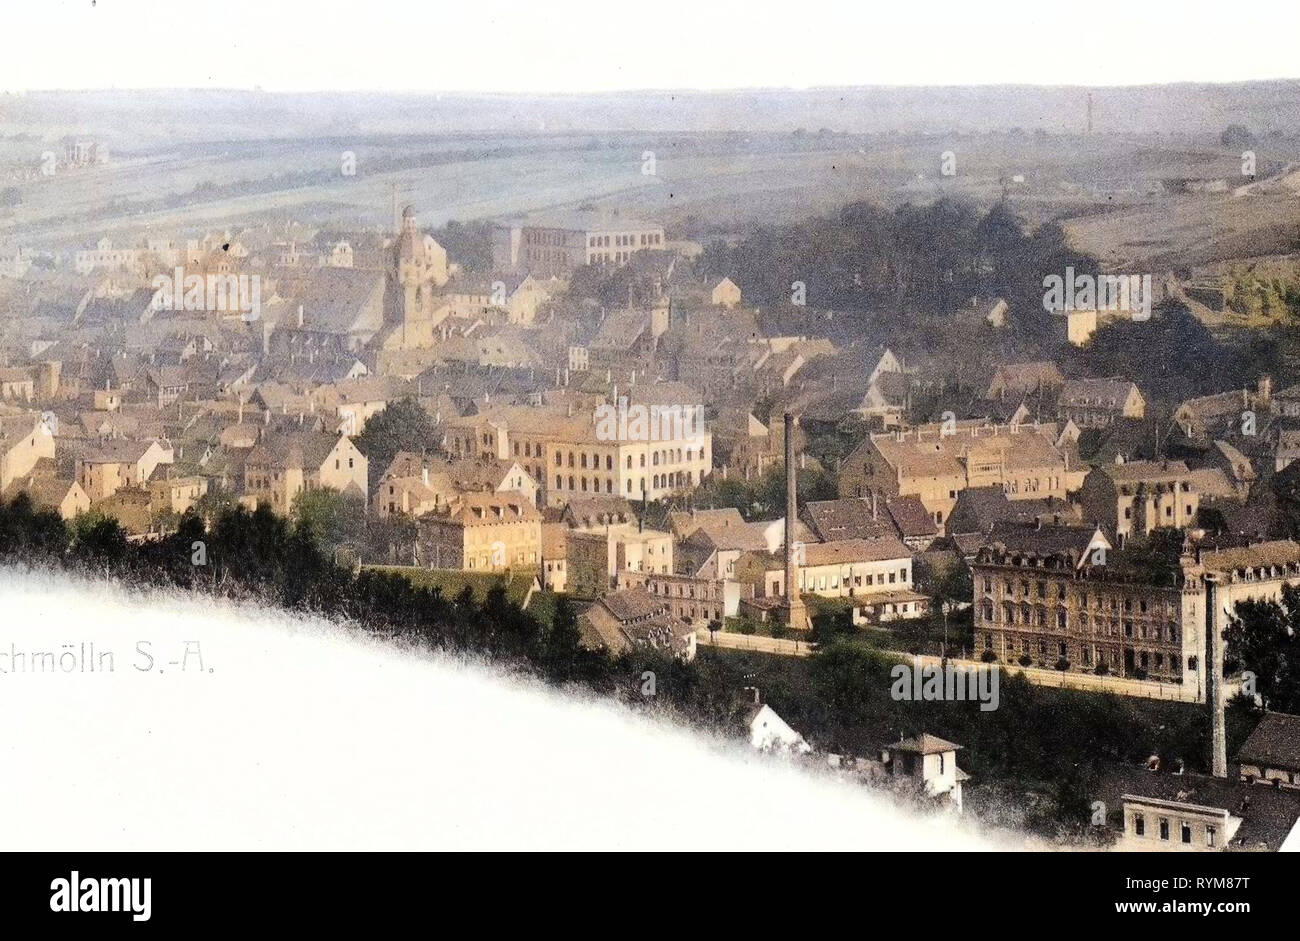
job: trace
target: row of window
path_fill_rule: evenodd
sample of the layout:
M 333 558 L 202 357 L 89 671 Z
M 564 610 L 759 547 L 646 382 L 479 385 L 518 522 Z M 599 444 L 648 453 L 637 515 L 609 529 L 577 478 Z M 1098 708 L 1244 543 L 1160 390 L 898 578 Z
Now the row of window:
M 662 236 L 658 233 L 639 233 L 641 234 L 605 235 L 592 235 L 588 237 L 588 248 L 607 247 L 642 247 L 662 245 Z
M 1168 842 L 1171 838 L 1171 819 L 1160 815 L 1157 819 L 1157 833 L 1160 840 Z M 1187 821 L 1178 821 L 1179 842 L 1190 846 L 1193 842 L 1193 828 L 1191 823 Z M 1218 829 L 1216 825 L 1206 824 L 1202 827 L 1204 842 L 1207 847 L 1216 847 L 1218 843 Z M 1140 812 L 1134 814 L 1131 821 L 1133 834 L 1138 837 L 1144 837 L 1146 833 L 1146 816 Z
M 1159 602 L 1150 602 L 1145 598 L 1134 599 L 1126 597 L 1122 599 L 1095 595 L 1095 608 L 1099 611 L 1105 610 L 1109 601 L 1109 611 L 1116 612 L 1122 608 L 1125 613 L 1132 613 L 1136 609 L 1139 614 L 1146 614 L 1150 611 L 1158 612 L 1161 606 Z M 1024 598 L 1031 597 L 1031 583 L 1027 580 L 1021 580 L 1017 583 L 1009 579 L 1003 583 L 1003 591 L 1008 594 Z M 1045 599 L 1049 593 L 1047 581 L 1038 580 L 1032 587 L 1032 593 L 1041 599 Z M 1066 598 L 1066 583 L 1057 581 L 1051 594 L 1061 601 Z M 996 583 L 992 578 L 985 576 L 982 581 L 984 592 L 991 594 L 995 591 Z M 1078 597 L 1078 605 L 1085 610 L 1089 607 L 1090 596 L 1087 591 L 1080 591 Z M 1169 617 L 1177 614 L 1177 607 L 1173 601 L 1167 599 L 1163 606 L 1165 612 Z
M 1069 616 L 1066 608 L 1051 609 L 1055 612 L 1052 616 L 1045 606 L 1014 605 L 1009 602 L 1001 605 L 1002 622 L 1008 625 L 1020 625 L 1046 628 L 1054 619 L 1056 628 L 1063 631 L 1069 629 Z M 1123 635 L 1128 638 L 1151 639 L 1179 643 L 1179 628 L 1175 623 L 1138 623 L 1136 631 L 1133 620 L 1124 619 L 1122 623 Z M 1091 626 L 1096 633 L 1117 636 L 1121 627 L 1121 621 L 1113 618 L 1108 621 L 1100 618 L 1091 619 L 1085 611 L 1078 615 L 1078 627 L 1082 630 L 1088 630 Z M 991 601 L 985 600 L 981 605 L 980 613 L 985 622 L 995 622 L 998 609 Z
M 1136 650 L 1131 667 L 1136 666 L 1142 669 L 1163 672 L 1175 672 L 1179 670 L 1180 659 L 1178 655 Z M 1063 640 L 1053 643 L 1044 638 L 1021 637 L 1019 647 L 1020 654 L 1031 655 L 1036 651 L 1041 658 L 1049 657 L 1049 649 L 1054 647 L 1056 657 L 1069 658 L 1068 645 Z M 1078 646 L 1083 667 L 1091 667 L 1097 664 L 1104 664 L 1119 669 L 1118 656 L 1112 656 L 1108 662 L 1105 647 L 1085 643 Z M 1015 637 L 1005 637 L 1005 651 L 1008 659 L 1016 654 L 1017 646 Z M 991 633 L 984 633 L 983 650 L 995 651 L 995 636 Z M 1187 668 L 1192 671 L 1197 670 L 1197 657 L 1188 657 Z
M 679 488 L 693 486 L 695 481 L 692 471 L 680 471 L 669 474 L 654 474 L 651 479 L 651 487 L 656 490 L 667 488 Z M 587 476 L 577 477 L 577 486 L 575 486 L 575 477 L 571 475 L 567 478 L 569 491 L 601 493 L 601 480 L 592 477 L 589 490 Z M 633 495 L 646 490 L 646 478 L 642 477 L 638 480 L 640 489 L 634 491 L 632 478 L 626 481 L 626 494 Z M 555 476 L 555 490 L 560 491 L 565 490 L 564 479 L 560 474 Z M 612 478 L 606 478 L 604 482 L 605 487 L 604 492 L 611 495 L 614 491 L 614 483 Z
M 466 566 L 469 570 L 493 568 L 490 554 L 481 554 L 476 556 L 467 556 Z M 526 553 L 521 551 L 515 554 L 514 565 L 537 564 L 537 552 Z

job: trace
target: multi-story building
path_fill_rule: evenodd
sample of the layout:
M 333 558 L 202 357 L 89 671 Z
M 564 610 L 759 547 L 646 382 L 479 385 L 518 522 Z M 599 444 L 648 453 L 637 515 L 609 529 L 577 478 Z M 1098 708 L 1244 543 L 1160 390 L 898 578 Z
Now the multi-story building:
M 1056 424 L 990 425 L 976 420 L 922 425 L 911 430 L 870 435 L 841 465 L 838 483 L 840 497 L 898 496 L 915 495 L 939 526 L 944 526 L 956 505 L 959 492 L 971 487 L 1001 486 L 1010 500 L 1062 498 L 1081 485 L 1088 469 L 1071 463 L 1069 449 L 1059 442 Z
M 592 214 L 579 213 L 569 216 L 498 226 L 493 237 L 493 266 L 500 271 L 527 270 L 535 276 L 563 275 L 582 265 L 623 265 L 639 249 L 664 249 L 664 233 L 661 225 L 632 219 L 621 219 L 615 216 L 602 218 Z
M 206 477 L 193 475 L 176 477 L 157 477 L 149 482 L 150 504 L 150 512 L 154 515 L 169 513 L 181 514 L 189 510 L 207 493 L 209 482 Z
M 288 515 L 295 499 L 304 490 L 328 488 L 366 499 L 368 486 L 368 460 L 348 437 L 310 432 L 274 434 L 264 437 L 250 452 L 245 464 L 245 503 L 254 506 L 265 501 L 275 512 Z
M 633 524 L 624 524 L 599 530 L 569 531 L 566 541 L 566 589 L 575 596 L 589 598 L 599 597 L 611 590 L 643 586 L 649 574 L 667 575 L 673 573 L 673 539 L 670 533 L 643 529 Z
M 44 458 L 54 459 L 55 453 L 55 438 L 39 413 L 26 413 L 0 417 L 0 492 L 6 490 L 12 482 L 31 473 L 38 461 Z
M 1195 526 L 1200 500 L 1194 476 L 1182 461 L 1132 461 L 1121 463 L 1099 465 L 1085 476 L 1079 497 L 1085 520 L 1101 525 L 1110 536 L 1122 545 L 1132 538 L 1143 538 L 1153 530 L 1163 528 L 1183 528 Z
M 475 492 L 464 494 L 445 511 L 424 516 L 420 522 L 420 553 L 425 563 L 434 568 L 482 572 L 537 568 L 541 560 L 541 514 L 518 493 Z
M 870 604 L 876 613 L 883 613 L 887 603 L 889 616 L 905 618 L 918 617 L 925 612 L 927 599 L 913 590 L 913 569 L 911 551 L 894 535 L 865 539 L 848 539 L 823 543 L 795 543 L 794 553 L 801 593 L 831 598 L 852 598 L 859 607 Z M 783 554 L 752 552 L 742 556 L 735 564 L 736 578 L 751 587 L 756 598 L 779 598 L 785 595 L 785 563 Z
M 1072 421 L 1079 429 L 1108 427 L 1117 419 L 1142 419 L 1145 415 L 1146 402 L 1135 383 L 1120 379 L 1072 379 L 1066 381 L 1061 388 L 1057 401 L 1057 417 L 1061 422 Z
M 712 436 L 699 420 L 659 421 L 643 435 L 636 425 L 618 422 L 618 410 L 612 428 L 593 411 L 575 412 L 507 405 L 449 421 L 445 444 L 452 455 L 517 460 L 543 490 L 545 506 L 558 507 L 583 496 L 612 495 L 638 500 L 657 500 L 699 485 L 712 469 Z M 684 415 L 686 409 L 703 409 L 698 405 L 687 405 L 674 414 Z
M 142 273 L 144 269 L 143 260 L 144 253 L 141 249 L 115 247 L 111 239 L 106 237 L 99 240 L 94 249 L 78 251 L 75 256 L 74 263 L 76 272 L 83 275 L 92 273 L 98 270 L 107 271 L 128 271 Z
M 160 464 L 173 464 L 174 457 L 172 447 L 156 440 L 109 439 L 103 442 L 92 452 L 82 457 L 78 464 L 77 479 L 92 502 L 104 501 L 122 488 L 144 488 Z
M 735 617 L 738 613 L 742 587 L 737 581 L 696 577 L 685 575 L 656 573 L 647 576 L 645 588 L 653 595 L 663 600 L 675 617 L 699 625 L 714 621 L 721 622 L 727 617 Z
M 972 565 L 975 647 L 980 658 L 1052 668 L 1116 674 L 1124 677 L 1190 684 L 1202 697 L 1205 626 L 1205 575 L 1216 574 L 1220 613 L 1216 621 L 1222 630 L 1237 603 L 1248 599 L 1278 600 L 1283 584 L 1300 584 L 1300 545 L 1288 540 L 1259 543 L 1245 547 L 1194 551 L 1189 545 L 1178 564 L 1165 573 L 1128 568 L 1100 528 L 1008 523 L 996 524 Z

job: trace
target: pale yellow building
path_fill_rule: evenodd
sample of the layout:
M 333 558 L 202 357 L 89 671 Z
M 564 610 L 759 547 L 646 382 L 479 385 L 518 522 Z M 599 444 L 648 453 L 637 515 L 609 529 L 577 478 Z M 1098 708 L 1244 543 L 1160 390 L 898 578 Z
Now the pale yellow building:
M 159 466 L 173 463 L 173 452 L 170 446 L 156 440 L 111 439 L 101 443 L 95 451 L 79 460 L 78 481 L 93 503 L 106 499 L 124 487 L 143 488 Z
M 419 550 L 424 563 L 433 568 L 483 572 L 497 572 L 512 569 L 537 569 L 541 561 L 541 513 L 519 495 L 511 493 L 478 492 L 464 494 L 444 512 L 427 515 L 421 519 L 421 537 Z
M 37 462 L 44 458 L 53 459 L 55 455 L 55 439 L 38 413 L 25 413 L 0 417 L 0 492 L 5 492 L 14 481 L 31 473 Z
M 492 408 L 447 423 L 446 448 L 454 455 L 518 461 L 540 486 L 544 505 L 557 508 L 578 497 L 608 494 L 634 500 L 658 500 L 696 487 L 712 470 L 712 436 L 700 420 L 684 418 L 687 406 L 659 421 L 643 436 L 627 423 L 615 420 L 612 433 L 597 420 L 597 405 L 588 410 L 514 406 Z M 648 409 L 652 398 L 693 395 L 676 389 L 637 392 Z
M 566 540 L 566 582 L 568 592 L 578 597 L 594 598 L 616 589 L 643 586 L 648 574 L 668 574 L 673 572 L 673 540 L 671 534 L 653 530 L 643 530 L 634 524 L 621 524 L 601 530 L 569 531 Z
M 154 516 L 165 513 L 182 514 L 193 508 L 200 498 L 208 492 L 208 478 L 200 476 L 184 476 L 182 477 L 161 477 L 150 481 L 148 487 L 151 498 L 151 512 Z
M 1133 461 L 1099 466 L 1086 475 L 1079 498 L 1086 519 L 1103 527 L 1109 536 L 1121 544 L 1132 538 L 1140 538 L 1159 528 L 1184 528 L 1196 526 L 1200 497 L 1193 474 L 1182 461 Z
M 979 421 L 954 421 L 919 426 L 910 430 L 870 435 L 841 465 L 837 484 L 840 497 L 917 496 L 937 525 L 943 528 L 955 507 L 959 493 L 966 488 L 1000 486 L 1009 500 L 1061 498 L 1081 486 L 1088 468 L 1071 462 L 1069 450 L 1058 446 L 1058 427 L 1053 423 L 992 425 Z
M 245 465 L 244 504 L 252 506 L 265 502 L 276 512 L 287 515 L 292 509 L 294 500 L 303 490 L 328 488 L 366 500 L 368 485 L 368 460 L 348 437 L 310 432 L 288 434 L 273 434 L 263 438 L 251 451 Z
M 742 291 L 729 277 L 725 277 L 713 287 L 710 297 L 713 305 L 730 309 L 740 305 L 742 298 Z

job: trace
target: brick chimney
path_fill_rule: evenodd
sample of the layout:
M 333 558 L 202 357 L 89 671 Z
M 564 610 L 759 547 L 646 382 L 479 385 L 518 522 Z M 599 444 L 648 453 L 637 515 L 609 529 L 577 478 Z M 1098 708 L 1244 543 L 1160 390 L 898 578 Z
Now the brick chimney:
M 1217 574 L 1207 572 L 1204 577 L 1205 587 L 1205 648 L 1204 665 L 1206 706 L 1210 725 L 1210 773 L 1217 778 L 1227 778 L 1226 743 L 1222 681 L 1222 662 L 1221 639 L 1218 628 L 1218 594 Z
M 795 550 L 797 514 L 797 473 L 795 457 L 795 437 L 796 419 L 792 412 L 785 412 L 785 460 L 786 482 L 785 547 L 785 603 L 782 609 L 787 626 L 801 630 L 809 627 L 805 606 L 801 599 L 798 584 L 798 567 Z

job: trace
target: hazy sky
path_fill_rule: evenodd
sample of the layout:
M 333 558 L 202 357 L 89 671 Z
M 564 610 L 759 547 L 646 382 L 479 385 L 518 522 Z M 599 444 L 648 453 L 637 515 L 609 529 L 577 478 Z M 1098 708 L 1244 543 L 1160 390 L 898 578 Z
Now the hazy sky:
M 1116 85 L 1182 81 L 1231 81 L 1297 76 L 1300 5 L 1296 0 L 1256 0 L 1243 9 L 1217 0 L 1104 0 L 1059 6 L 1041 1 L 877 3 L 860 0 L 806 0 L 780 4 L 764 0 L 584 0 L 431 2 L 411 0 L 223 0 L 219 3 L 135 0 L 39 0 L 5 5 L 6 54 L 0 57 L 0 89 L 175 87 L 262 87 L 268 90 L 601 91 L 629 89 L 892 84 L 941 85 L 1003 83 Z

